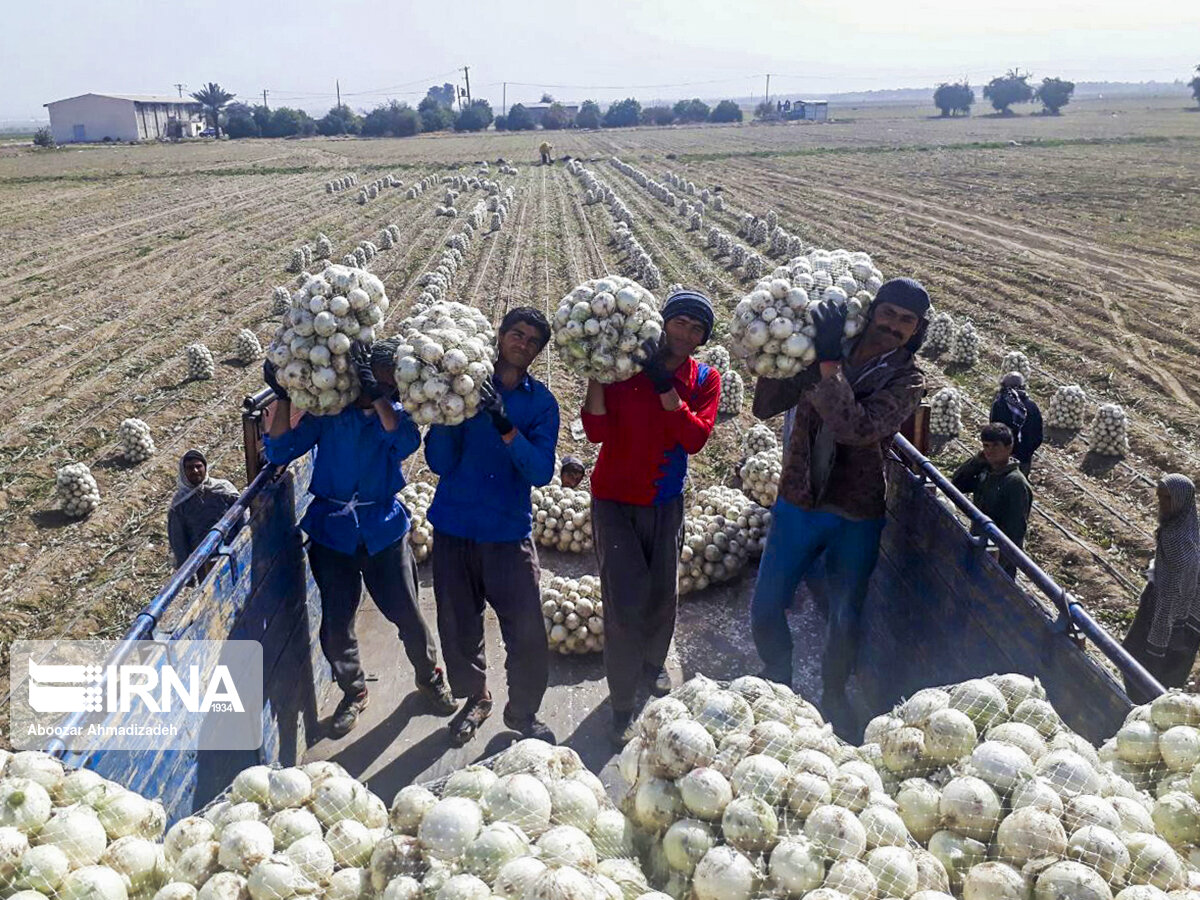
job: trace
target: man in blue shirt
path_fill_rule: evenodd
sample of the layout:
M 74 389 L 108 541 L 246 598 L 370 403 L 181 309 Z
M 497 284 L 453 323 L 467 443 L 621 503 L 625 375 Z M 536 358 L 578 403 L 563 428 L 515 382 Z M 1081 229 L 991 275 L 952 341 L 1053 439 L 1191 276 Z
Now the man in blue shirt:
M 548 682 L 548 645 L 541 612 L 538 557 L 532 536 L 531 487 L 549 484 L 555 470 L 559 412 L 554 395 L 527 371 L 550 338 L 550 326 L 544 315 L 531 307 L 517 307 L 507 313 L 500 325 L 494 379 L 480 387 L 485 401 L 480 412 L 459 426 L 431 426 L 425 439 L 426 461 L 440 479 L 427 515 L 434 528 L 432 559 L 439 634 L 453 696 L 468 700 L 451 729 L 451 741 L 460 746 L 468 742 L 492 712 L 492 698 L 487 686 L 484 641 L 484 604 L 490 603 L 497 616 L 505 645 L 509 701 L 503 713 L 504 724 L 526 736 L 554 742 L 554 734 L 536 717 Z
M 282 466 L 316 447 L 317 451 L 309 490 L 313 498 L 300 525 L 310 538 L 309 561 L 322 600 L 321 647 L 344 694 L 329 726 L 330 735 L 341 738 L 354 727 L 367 703 L 367 690 L 354 629 L 363 581 L 382 614 L 396 626 L 415 673 L 417 686 L 437 715 L 451 715 L 457 708 L 438 666 L 433 638 L 419 610 L 415 562 L 407 539 L 410 515 L 396 496 L 405 483 L 400 463 L 420 446 L 420 431 L 393 398 L 393 388 L 378 379 L 386 377 L 387 357 L 395 351 L 395 342 L 382 341 L 371 350 L 358 343 L 352 349 L 351 361 L 362 388 L 359 400 L 336 415 L 318 416 L 306 412 L 293 428 L 289 395 L 279 384 L 273 363 L 264 364 L 264 379 L 279 399 L 264 443 L 266 458 Z

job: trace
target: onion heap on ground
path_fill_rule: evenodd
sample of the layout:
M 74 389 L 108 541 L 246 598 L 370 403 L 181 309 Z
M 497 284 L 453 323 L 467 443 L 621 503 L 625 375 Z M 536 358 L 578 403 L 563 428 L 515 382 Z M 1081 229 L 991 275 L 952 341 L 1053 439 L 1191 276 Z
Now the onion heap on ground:
M 962 429 L 962 412 L 963 402 L 961 392 L 956 388 L 948 386 L 937 391 L 932 397 L 930 403 L 930 432 L 937 437 L 945 439 L 957 437 Z
M 955 331 L 949 350 L 949 358 L 951 362 L 963 366 L 975 366 L 978 361 L 980 340 L 972 322 L 968 320 L 962 323 Z
M 365 270 L 339 265 L 330 265 L 319 275 L 312 276 L 292 295 L 291 309 L 267 349 L 266 355 L 277 368 L 280 383 L 290 394 L 292 404 L 300 409 L 322 415 L 339 413 L 358 397 L 360 388 L 348 355 L 353 341 L 372 343 L 389 307 L 382 280 Z
M 809 309 L 811 304 L 823 300 L 834 300 L 846 303 L 848 311 L 844 334 L 847 339 L 857 336 L 864 326 L 866 311 L 882 283 L 882 276 L 867 253 L 813 249 L 805 255 L 797 256 L 762 280 L 737 304 L 730 329 L 734 352 L 743 357 L 754 374 L 764 377 L 781 378 L 794 375 L 815 361 L 814 330 Z
M 63 511 L 69 517 L 77 518 L 87 516 L 99 506 L 100 496 L 98 486 L 87 465 L 80 462 L 65 465 L 57 470 L 55 483 L 56 491 L 61 502 Z
M 215 373 L 215 362 L 211 352 L 203 343 L 192 343 L 185 348 L 185 353 L 187 365 L 186 380 L 207 380 L 212 378 Z
M 1199 878 L 1164 838 L 1163 825 L 1184 845 L 1200 835 L 1200 805 L 1190 793 L 1155 802 L 1132 783 L 1129 776 L 1151 771 L 1158 750 L 1156 726 L 1149 723 L 1149 710 L 1135 711 L 1117 737 L 1098 753 L 1086 740 L 1066 728 L 1036 679 L 1009 673 L 921 691 L 867 725 L 862 751 L 874 761 L 909 833 L 945 866 L 953 893 L 968 900 L 1035 898 L 1039 900 L 1144 900 L 1189 887 L 1189 880 Z M 1165 700 L 1160 721 L 1170 727 L 1200 723 L 1200 697 L 1183 702 Z M 1200 733 L 1179 733 L 1176 783 L 1186 783 L 1195 761 L 1200 760 Z M 1182 831 L 1170 830 L 1182 821 Z
M 686 515 L 684 523 L 684 536 L 678 564 L 678 593 L 684 595 L 731 579 L 741 572 L 750 556 L 749 540 L 735 520 L 717 512 L 716 514 Z
M 591 497 L 589 491 L 563 487 L 557 475 L 549 485 L 532 488 L 531 495 L 533 536 L 538 544 L 564 552 L 581 553 L 590 553 L 593 548 L 591 524 Z
M 933 354 L 949 352 L 954 340 L 955 326 L 953 320 L 949 313 L 943 312 L 932 313 L 923 346 L 928 352 Z
M 290 291 L 285 286 L 279 285 L 273 289 L 271 315 L 283 315 L 290 309 L 291 295 Z
M 782 448 L 776 447 L 769 450 L 761 451 L 747 458 L 741 467 L 739 472 L 745 493 L 751 498 L 763 506 L 769 508 L 775 503 L 782 466 Z
M 1020 351 L 1010 351 L 1005 354 L 1002 361 L 1001 368 L 1003 373 L 1007 374 L 1011 372 L 1019 372 L 1025 379 L 1027 383 L 1032 376 L 1032 367 L 1028 356 L 1024 353 Z
M 550 649 L 564 655 L 597 652 L 603 650 L 604 640 L 603 607 L 599 577 L 585 574 L 577 579 L 558 576 L 552 578 L 548 588 L 541 591 L 542 612 Z
M 475 415 L 480 406 L 480 386 L 492 377 L 495 352 L 495 335 L 490 323 L 478 309 L 455 302 L 442 302 L 402 321 L 399 329 L 402 342 L 395 352 L 395 377 L 402 404 L 417 424 L 423 426 L 433 424 L 456 425 Z
M 139 463 L 144 461 L 154 454 L 156 450 L 149 425 L 143 420 L 136 418 L 124 419 L 118 429 L 117 436 L 120 456 L 129 463 Z
M 1129 451 L 1128 433 L 1128 417 L 1123 408 L 1116 404 L 1103 404 L 1098 409 L 1092 424 L 1089 440 L 1091 450 L 1102 455 L 1114 457 L 1124 457 Z
M 620 276 L 610 276 L 584 282 L 561 300 L 552 323 L 556 348 L 564 364 L 577 374 L 606 384 L 627 379 L 641 370 L 632 359 L 643 341 L 660 339 L 662 320 L 654 295 L 634 281 Z
M 238 361 L 248 365 L 256 362 L 262 358 L 263 351 L 256 334 L 251 330 L 243 328 L 237 334 L 234 345 L 234 354 Z
M 711 485 L 698 491 L 691 505 L 691 515 L 707 515 L 720 514 L 736 522 L 751 557 L 756 558 L 761 555 L 771 519 L 770 509 L 760 504 L 738 489 L 722 485 Z
M 332 243 L 328 236 L 323 233 L 318 233 L 314 248 L 314 260 L 329 260 L 332 256 L 333 250 Z
M 424 562 L 430 555 L 433 543 L 433 529 L 427 518 L 428 510 L 435 494 L 435 485 L 421 481 L 407 482 L 399 495 L 401 501 L 409 511 L 410 520 L 409 541 L 416 563 Z
M 776 449 L 779 443 L 772 429 L 764 423 L 759 422 L 752 425 L 743 438 L 743 448 L 747 456 L 751 456 L 761 452 Z
M 1046 425 L 1050 427 L 1067 430 L 1078 430 L 1083 428 L 1085 421 L 1086 394 L 1081 386 L 1073 384 L 1060 386 L 1052 397 L 1047 410 Z

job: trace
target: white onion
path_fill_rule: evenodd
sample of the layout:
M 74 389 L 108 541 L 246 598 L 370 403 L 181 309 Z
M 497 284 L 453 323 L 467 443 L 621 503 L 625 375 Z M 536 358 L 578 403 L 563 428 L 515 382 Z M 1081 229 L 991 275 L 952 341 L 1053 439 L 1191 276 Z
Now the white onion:
M 1027 806 L 1016 810 L 1001 822 L 997 831 L 997 845 L 1000 857 L 1019 868 L 1034 859 L 1064 856 L 1067 844 L 1067 834 L 1058 819 L 1049 813 Z
M 25 777 L 5 777 L 0 783 L 0 826 L 12 826 L 25 833 L 35 833 L 50 819 L 52 803 L 49 793 L 40 783 Z
M 246 878 L 239 874 L 231 872 L 220 872 L 207 880 L 197 893 L 197 900 L 245 900 L 248 896 L 248 882 Z
M 917 864 L 911 853 L 907 848 L 895 846 L 884 846 L 870 851 L 866 859 L 867 866 L 874 878 L 881 896 L 907 897 L 916 891 L 918 884 L 918 875 Z
M 811 843 L 801 838 L 789 838 L 780 841 L 771 853 L 769 863 L 769 873 L 772 881 L 789 897 L 797 898 L 820 886 L 824 879 L 825 871 L 824 862 L 821 855 Z
M 1067 848 L 1067 855 L 1095 869 L 1110 884 L 1122 884 L 1131 862 L 1130 854 L 1118 835 L 1114 832 L 1101 826 L 1090 825 L 1079 829 L 1071 835 Z
M 724 775 L 712 768 L 700 767 L 690 771 L 677 782 L 683 804 L 692 815 L 704 820 L 718 820 L 732 797 L 731 785 Z
M 551 866 L 567 866 L 584 871 L 590 871 L 596 868 L 598 860 L 596 851 L 587 834 L 580 829 L 569 825 L 559 825 L 551 828 L 541 835 L 536 844 L 541 859 Z
M 125 880 L 120 874 L 105 866 L 90 865 L 73 870 L 67 874 L 59 888 L 56 900 L 127 900 L 128 892 Z
M 247 874 L 255 865 L 274 854 L 274 839 L 271 830 L 266 824 L 256 821 L 241 821 L 233 823 L 222 829 L 220 840 L 219 863 L 224 869 Z
M 479 805 L 465 798 L 448 798 L 439 801 L 424 817 L 419 827 L 417 837 L 421 844 L 433 857 L 443 860 L 449 860 L 461 856 L 475 839 L 482 827 L 483 817 Z M 504 815 L 497 815 L 491 805 L 492 793 L 509 779 L 502 779 L 487 795 L 488 807 L 494 817 L 511 821 Z M 549 799 L 547 794 L 545 801 L 547 822 L 549 815 Z M 510 815 L 512 811 L 506 808 L 504 812 Z
M 932 836 L 940 827 L 940 791 L 932 784 L 924 779 L 909 779 L 901 783 L 896 796 L 899 815 L 909 832 L 922 844 L 926 844 Z
M 693 875 L 693 885 L 697 900 L 750 900 L 754 892 L 757 880 L 757 872 L 751 861 L 731 847 L 719 846 L 708 851 L 697 865 Z
M 699 861 L 715 843 L 715 837 L 710 827 L 699 820 L 684 818 L 672 824 L 663 837 L 663 847 L 669 866 L 689 876 Z
M 255 900 L 283 900 L 301 894 L 313 893 L 317 887 L 305 878 L 299 865 L 285 855 L 276 854 L 257 864 L 251 871 L 247 880 L 250 896 Z
M 939 805 L 939 809 L 944 827 L 970 838 L 985 842 L 989 840 L 997 825 L 1001 814 L 1001 802 L 993 789 L 985 782 L 975 776 L 961 776 L 950 781 L 942 791 Z
M 1059 900 L 1068 896 L 1072 900 L 1112 900 L 1112 892 L 1102 877 L 1090 868 L 1077 862 L 1069 861 L 1061 861 L 1053 864 L 1038 875 L 1034 891 L 1034 900 Z
M 38 836 L 38 843 L 42 845 L 52 845 L 60 847 L 67 856 L 72 868 L 97 864 L 107 845 L 106 832 L 94 811 L 85 805 L 66 808 L 53 817 L 42 829 Z
M 834 860 L 844 858 L 857 859 L 866 851 L 866 831 L 855 815 L 847 809 L 832 805 L 818 808 L 811 813 L 804 825 L 804 834 L 820 851 L 825 858 Z
M 964 900 L 1028 900 L 1029 891 L 1022 874 L 1003 862 L 984 862 L 973 866 L 966 873 L 963 879 L 962 894 Z
M 970 868 L 986 859 L 987 847 L 983 843 L 947 830 L 942 830 L 935 833 L 929 840 L 928 849 L 942 864 L 946 871 L 953 889 L 957 890 L 962 886 L 964 876 Z
M 254 802 L 264 806 L 268 803 L 270 767 L 263 765 L 258 765 L 245 768 L 237 774 L 232 782 L 229 797 L 232 802 Z
M 46 894 L 52 894 L 56 892 L 70 868 L 70 863 L 65 853 L 57 846 L 48 845 L 31 847 L 22 856 L 13 885 L 19 889 L 36 891 Z
M 324 836 L 324 841 L 328 846 L 336 862 L 339 867 L 362 867 L 368 865 L 375 846 L 375 841 L 369 829 L 360 822 L 353 819 L 343 819 L 328 829 Z
M 544 863 L 533 857 L 522 857 L 504 864 L 500 868 L 493 885 L 495 895 L 511 900 L 521 900 L 528 890 L 548 868 Z
M 481 804 L 490 821 L 506 821 L 518 826 L 529 837 L 536 838 L 549 827 L 552 811 L 552 800 L 545 786 L 534 776 L 524 773 L 517 773 L 503 777 L 486 792 Z
M 390 826 L 398 832 L 404 834 L 415 835 L 422 818 L 437 802 L 437 798 L 427 789 L 419 785 L 408 785 L 400 790 L 395 796 L 389 815 Z
M 856 860 L 843 859 L 835 862 L 830 868 L 823 885 L 827 889 L 835 891 L 851 900 L 872 900 L 877 890 L 876 878 L 866 865 Z

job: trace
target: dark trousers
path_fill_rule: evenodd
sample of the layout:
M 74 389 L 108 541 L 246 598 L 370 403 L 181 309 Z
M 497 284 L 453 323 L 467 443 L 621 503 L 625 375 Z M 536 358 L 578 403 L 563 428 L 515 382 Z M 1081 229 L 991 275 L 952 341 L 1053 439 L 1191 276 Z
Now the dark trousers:
M 415 673 L 416 681 L 424 685 L 434 680 L 436 669 L 436 651 L 433 638 L 419 610 L 415 562 L 406 536 L 373 556 L 361 544 L 355 554 L 345 554 L 315 542 L 309 542 L 309 560 L 322 602 L 320 640 L 323 652 L 333 671 L 334 679 L 345 693 L 359 693 L 366 687 L 355 630 L 355 616 L 360 604 L 363 581 L 380 611 L 397 629 Z
M 683 498 L 678 497 L 660 506 L 639 506 L 595 499 L 592 503 L 592 524 L 594 544 L 599 566 L 605 625 L 604 658 L 612 708 L 619 712 L 632 711 L 638 686 L 647 671 L 657 672 L 664 665 L 675 626 L 678 600 L 677 571 L 683 532 Z
M 497 616 L 506 651 L 506 669 L 510 712 L 520 719 L 537 713 L 548 684 L 549 652 L 541 609 L 538 556 L 532 538 L 511 542 L 478 542 L 435 531 L 432 554 L 433 577 L 438 616 L 438 627 L 449 684 L 455 698 L 479 697 L 487 690 L 484 629 L 485 602 L 491 605 Z
M 791 607 L 800 582 L 820 555 L 825 554 L 825 569 L 829 580 L 827 630 L 822 672 L 824 689 L 837 693 L 843 691 L 856 661 L 861 611 L 872 571 L 876 565 L 884 519 L 856 521 L 823 511 L 806 510 L 779 498 L 772 509 L 772 521 L 760 564 L 751 605 L 751 622 L 754 641 L 768 677 L 783 684 L 791 685 L 793 642 L 785 612 Z
M 1149 652 L 1148 638 L 1155 611 L 1157 598 L 1153 582 L 1149 582 L 1142 593 L 1136 614 L 1122 645 L 1144 668 L 1166 688 L 1181 688 L 1186 684 L 1200 648 L 1200 636 L 1184 625 L 1180 625 L 1172 631 L 1165 655 L 1157 657 Z M 1125 684 L 1127 694 L 1133 703 L 1138 705 L 1150 702 L 1153 698 L 1139 690 L 1126 679 Z

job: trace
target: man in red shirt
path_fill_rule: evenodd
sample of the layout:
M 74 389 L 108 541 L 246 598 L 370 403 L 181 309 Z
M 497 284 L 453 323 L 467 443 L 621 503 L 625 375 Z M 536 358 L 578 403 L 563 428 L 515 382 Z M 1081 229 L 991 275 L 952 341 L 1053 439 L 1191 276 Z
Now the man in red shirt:
M 664 326 L 660 342 L 643 345 L 641 372 L 625 381 L 607 385 L 589 380 L 581 419 L 589 441 L 602 444 L 591 480 L 593 538 L 599 565 L 606 637 L 604 656 L 613 714 L 613 741 L 623 743 L 632 718 L 638 686 L 643 682 L 659 697 L 671 691 L 671 683 L 664 666 L 675 623 L 677 604 L 677 570 L 683 523 L 683 492 L 688 456 L 701 451 L 715 424 L 720 394 L 719 372 L 691 358 L 694 351 L 710 337 L 715 319 L 710 301 L 699 292 L 679 291 L 669 297 L 662 311 Z

